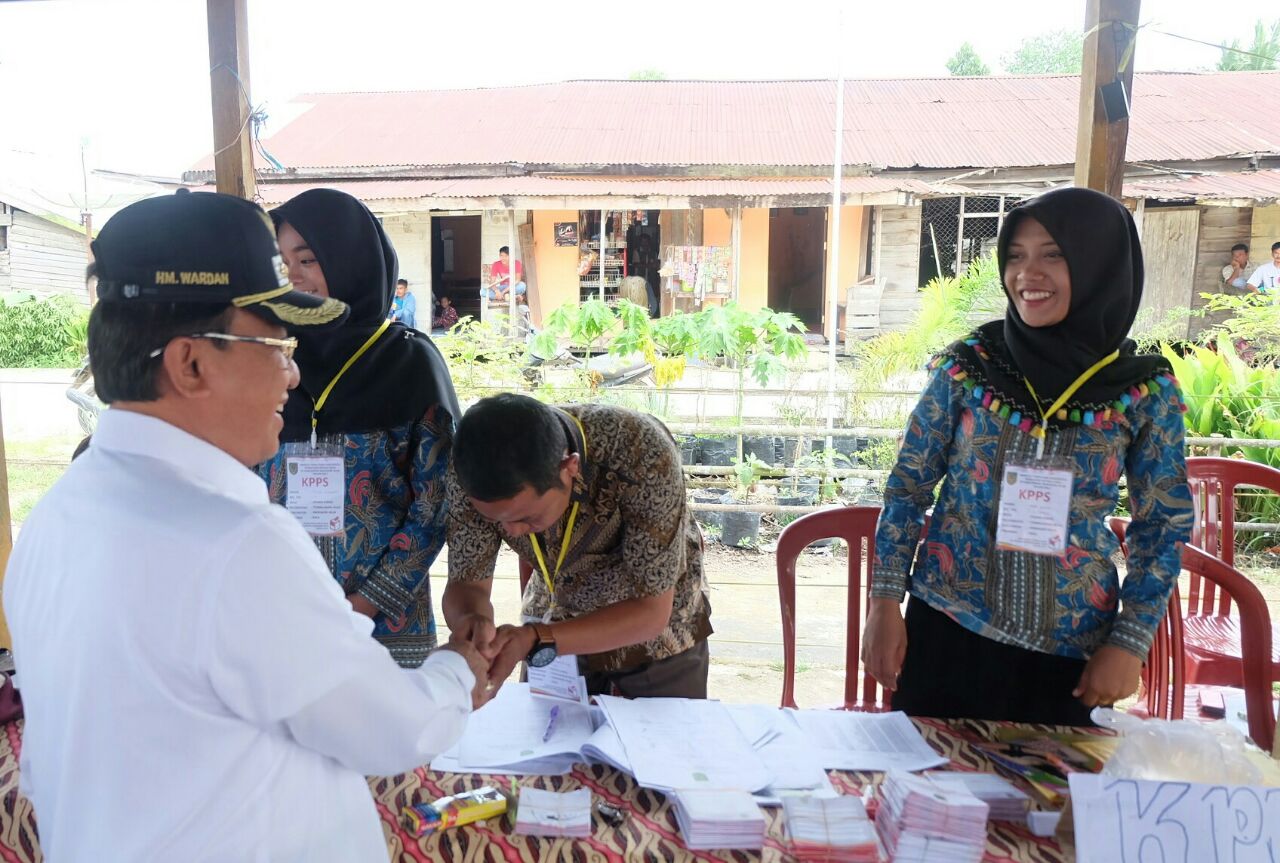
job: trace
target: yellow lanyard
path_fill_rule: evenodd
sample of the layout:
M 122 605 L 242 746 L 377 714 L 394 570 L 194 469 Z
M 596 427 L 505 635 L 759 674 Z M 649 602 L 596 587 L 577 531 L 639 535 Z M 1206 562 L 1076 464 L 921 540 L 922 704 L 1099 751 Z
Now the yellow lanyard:
M 318 398 L 313 401 L 313 410 L 311 418 L 311 436 L 310 441 L 312 449 L 316 448 L 318 417 L 319 413 L 323 408 L 331 392 L 340 379 L 355 363 L 380 337 L 390 326 L 391 321 L 388 317 L 381 325 L 344 364 L 322 392 Z
M 544 556 L 535 533 L 530 534 L 531 543 L 542 575 L 550 596 L 553 608 L 555 603 L 554 588 L 554 580 L 558 579 L 560 570 L 571 542 L 572 535 L 579 508 L 579 502 L 575 501 L 571 509 L 565 532 L 557 559 L 554 574 L 549 573 Z M 581 460 L 585 461 L 587 457 L 587 444 L 585 430 L 578 418 L 570 415 L 582 435 L 582 447 Z
M 1094 364 L 1078 377 L 1058 398 L 1046 411 L 1041 406 L 1041 401 L 1030 381 L 1024 377 L 1024 381 L 1035 402 L 1036 406 L 1042 417 L 1042 423 L 1038 430 L 1033 430 L 1032 435 L 1038 438 L 1037 447 L 1037 459 L 1043 457 L 1047 428 L 1050 417 L 1060 410 L 1079 389 L 1083 385 L 1102 369 L 1117 359 L 1120 351 L 1116 350 Z

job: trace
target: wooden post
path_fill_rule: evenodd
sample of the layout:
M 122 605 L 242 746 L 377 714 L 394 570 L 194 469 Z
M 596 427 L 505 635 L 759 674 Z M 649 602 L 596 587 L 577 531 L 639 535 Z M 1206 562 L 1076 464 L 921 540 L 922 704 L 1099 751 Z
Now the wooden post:
M 256 183 L 253 169 L 250 118 L 251 113 L 248 42 L 247 0 L 207 0 L 207 10 L 215 168 L 218 192 L 253 200 L 256 195 Z
M 1141 0 L 1086 0 L 1086 13 L 1079 111 L 1075 185 L 1094 189 L 1121 198 L 1129 121 L 1124 119 L 1109 123 L 1099 88 L 1120 80 L 1131 100 L 1133 73 L 1133 50 Z
M 0 589 L 2 589 L 4 576 L 12 547 L 12 533 L 6 456 L 3 435 L 3 420 L 0 414 Z M 11 648 L 12 642 L 2 608 L 0 608 L 0 647 Z

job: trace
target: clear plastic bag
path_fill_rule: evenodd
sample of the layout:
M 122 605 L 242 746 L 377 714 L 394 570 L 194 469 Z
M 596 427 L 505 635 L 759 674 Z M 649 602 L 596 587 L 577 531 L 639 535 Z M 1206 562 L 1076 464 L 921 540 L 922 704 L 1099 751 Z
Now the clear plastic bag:
M 1240 731 L 1226 722 L 1203 723 L 1187 720 L 1144 719 L 1108 708 L 1095 708 L 1090 716 L 1099 726 L 1116 730 L 1122 738 L 1114 754 L 1107 761 L 1101 774 L 1117 778 L 1184 781 L 1216 784 L 1263 785 L 1262 773 L 1246 753 L 1250 743 Z

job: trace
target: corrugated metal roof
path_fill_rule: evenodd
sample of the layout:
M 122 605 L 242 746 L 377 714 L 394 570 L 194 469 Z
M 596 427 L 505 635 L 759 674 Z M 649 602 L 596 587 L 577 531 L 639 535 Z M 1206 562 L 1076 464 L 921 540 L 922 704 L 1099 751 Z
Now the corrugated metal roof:
M 477 199 L 503 197 L 607 197 L 632 198 L 660 196 L 698 198 L 716 197 L 831 196 L 833 182 L 827 178 L 750 179 L 591 178 L 553 176 L 515 176 L 505 177 L 453 179 L 361 180 L 261 183 L 258 194 L 268 206 L 275 206 L 311 188 L 337 188 L 367 202 L 406 199 Z M 920 180 L 878 176 L 845 178 L 842 182 L 842 195 L 849 196 L 895 192 L 925 194 L 936 190 Z
M 265 142 L 272 154 L 288 167 L 297 169 L 495 164 L 816 166 L 831 163 L 835 86 L 833 81 L 577 81 L 493 89 L 304 95 L 295 100 L 303 113 Z M 956 168 L 1055 165 L 1074 162 L 1079 81 L 1076 76 L 1015 76 L 1009 77 L 851 80 L 846 83 L 844 162 L 887 168 Z M 1138 73 L 1135 77 L 1128 155 L 1130 161 L 1200 160 L 1243 153 L 1280 151 L 1280 72 Z
M 1259 171 L 1225 174 L 1209 174 L 1181 177 L 1132 179 L 1124 183 L 1124 196 L 1160 200 L 1202 200 L 1206 201 L 1251 200 L 1259 203 L 1280 200 L 1280 170 L 1263 170 Z

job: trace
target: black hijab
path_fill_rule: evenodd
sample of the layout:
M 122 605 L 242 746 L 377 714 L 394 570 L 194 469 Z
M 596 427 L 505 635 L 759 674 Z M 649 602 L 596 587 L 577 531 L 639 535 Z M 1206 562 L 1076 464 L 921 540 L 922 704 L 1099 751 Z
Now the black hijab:
M 302 381 L 286 403 L 282 442 L 305 440 L 310 436 L 312 406 L 333 377 L 388 317 L 398 275 L 398 258 L 379 221 L 360 201 L 347 194 L 331 189 L 313 189 L 297 196 L 270 213 L 277 226 L 288 222 L 306 242 L 323 271 L 330 295 L 349 304 L 352 314 L 343 326 L 325 333 L 295 333 L 299 340 L 296 356 Z M 450 413 L 455 423 L 460 416 L 456 395 L 443 357 L 428 337 L 395 321 L 345 374 L 331 392 L 319 416 L 318 431 L 322 434 L 356 433 L 389 428 L 422 418 L 430 406 L 438 404 Z
M 998 236 L 997 252 L 1002 284 L 1012 235 L 1020 223 L 1027 218 L 1038 220 L 1057 243 L 1067 262 L 1072 289 L 1068 314 L 1061 322 L 1045 327 L 1031 327 L 1023 321 L 1010 297 L 1004 321 L 994 321 L 979 328 L 979 339 L 989 352 L 985 358 L 968 348 L 964 359 L 978 366 L 978 373 L 1009 398 L 1026 393 L 1024 375 L 1047 403 L 1053 401 L 1093 364 L 1117 349 L 1121 355 L 1086 382 L 1071 399 L 1071 405 L 1108 404 L 1134 386 L 1169 368 L 1167 361 L 1159 355 L 1136 355 L 1136 344 L 1126 336 L 1135 319 L 1141 301 L 1144 275 L 1143 257 L 1136 227 L 1128 210 L 1116 199 L 1090 189 L 1062 188 L 1037 196 L 1014 209 L 1006 218 Z

